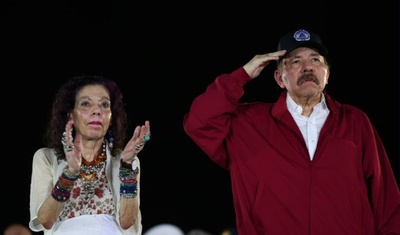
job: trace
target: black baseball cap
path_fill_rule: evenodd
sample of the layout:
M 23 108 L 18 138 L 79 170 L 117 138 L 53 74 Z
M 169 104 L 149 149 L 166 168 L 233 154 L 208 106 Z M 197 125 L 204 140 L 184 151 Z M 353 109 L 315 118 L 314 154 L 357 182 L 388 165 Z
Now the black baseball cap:
M 317 49 L 320 54 L 325 57 L 328 53 L 328 52 L 327 48 L 323 45 L 322 41 L 319 35 L 310 31 L 308 31 L 304 29 L 300 29 L 293 31 L 281 36 L 278 46 L 278 50 L 286 50 L 286 55 L 292 51 L 293 50 L 299 47 L 307 47 L 315 49 Z M 285 56 L 283 56 L 280 60 L 284 57 Z

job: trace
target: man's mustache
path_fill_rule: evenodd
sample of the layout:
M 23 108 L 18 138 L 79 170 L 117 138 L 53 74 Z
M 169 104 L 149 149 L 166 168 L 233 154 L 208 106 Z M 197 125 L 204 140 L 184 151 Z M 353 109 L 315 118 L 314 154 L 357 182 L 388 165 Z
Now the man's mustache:
M 315 75 L 311 73 L 306 73 L 308 74 L 304 74 L 301 76 L 300 77 L 297 82 L 297 85 L 300 86 L 303 82 L 307 81 L 311 81 L 318 85 L 319 85 L 319 81 Z

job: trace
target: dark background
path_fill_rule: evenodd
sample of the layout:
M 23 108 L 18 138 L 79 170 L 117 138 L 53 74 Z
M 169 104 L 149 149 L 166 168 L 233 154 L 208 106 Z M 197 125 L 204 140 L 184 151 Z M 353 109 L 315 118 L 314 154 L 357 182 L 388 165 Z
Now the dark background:
M 33 153 L 43 145 L 41 141 L 55 92 L 68 76 L 80 74 L 100 74 L 116 80 L 124 92 L 130 118 L 130 135 L 136 125 L 141 125 L 147 119 L 151 121 L 152 138 L 140 156 L 142 168 L 141 193 L 141 203 L 144 231 L 158 223 L 174 223 L 186 232 L 194 228 L 202 228 L 216 235 L 225 227 L 233 227 L 235 223 L 231 194 L 229 174 L 217 166 L 187 137 L 182 128 L 182 119 L 194 97 L 201 93 L 219 74 L 229 72 L 243 65 L 255 55 L 275 51 L 279 36 L 299 27 L 318 32 L 328 48 L 331 65 L 331 74 L 327 90 L 334 99 L 360 107 L 367 113 L 379 132 L 387 149 L 396 176 L 399 181 L 399 10 L 398 1 L 363 2 L 352 6 L 331 1 L 327 3 L 299 1 L 295 4 L 284 1 L 273 3 L 244 1 L 230 4 L 196 2 L 174 3 L 159 3 L 118 0 L 109 1 L 31 1 L 2 0 L 0 6 L 1 63 L 0 68 L 1 83 L 2 137 L 2 187 L 3 217 L 0 229 L 13 222 L 28 223 L 31 164 Z M 258 79 L 247 85 L 244 100 L 272 101 L 276 99 L 278 88 L 273 78 L 274 65 L 265 69 Z

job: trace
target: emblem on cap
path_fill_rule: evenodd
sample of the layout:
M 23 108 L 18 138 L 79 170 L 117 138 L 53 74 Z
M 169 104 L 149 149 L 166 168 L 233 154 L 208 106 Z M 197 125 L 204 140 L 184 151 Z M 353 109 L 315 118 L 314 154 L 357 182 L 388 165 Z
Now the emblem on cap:
M 295 32 L 293 36 L 296 41 L 309 41 L 310 39 L 310 33 L 307 31 L 303 29 L 300 29 Z

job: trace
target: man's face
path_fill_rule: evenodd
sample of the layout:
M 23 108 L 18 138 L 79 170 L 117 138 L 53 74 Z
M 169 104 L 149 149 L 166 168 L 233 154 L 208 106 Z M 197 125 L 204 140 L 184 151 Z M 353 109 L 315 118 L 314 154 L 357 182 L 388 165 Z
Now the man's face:
M 326 62 L 324 57 L 315 50 L 311 48 L 301 47 L 290 52 L 290 54 L 284 58 L 282 62 L 283 64 L 281 69 L 275 74 L 275 78 L 278 84 L 281 88 L 286 88 L 290 96 L 294 99 L 309 99 L 316 96 L 319 96 L 324 89 L 327 83 L 329 75 L 329 67 Z

